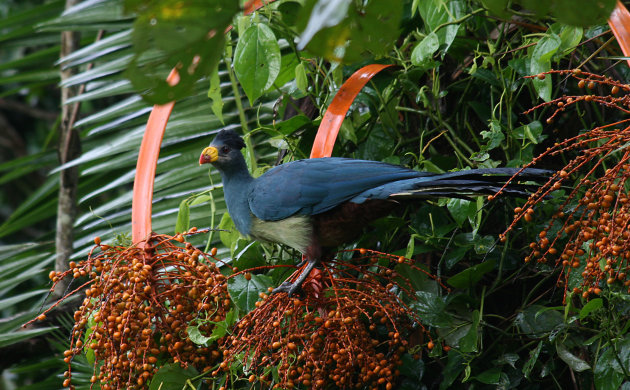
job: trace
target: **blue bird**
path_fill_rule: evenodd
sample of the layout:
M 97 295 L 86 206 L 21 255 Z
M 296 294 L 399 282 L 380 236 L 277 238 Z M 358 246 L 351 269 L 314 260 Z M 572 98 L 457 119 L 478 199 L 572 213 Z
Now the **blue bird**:
M 381 162 L 343 158 L 317 158 L 295 161 L 276 166 L 257 178 L 251 177 L 241 151 L 245 146 L 243 139 L 233 130 L 221 130 L 208 147 L 202 151 L 199 164 L 211 163 L 221 174 L 225 199 L 228 211 L 238 231 L 244 236 L 264 241 L 283 244 L 298 250 L 304 255 L 307 266 L 293 283 L 286 281 L 273 292 L 285 291 L 290 295 L 296 292 L 328 248 L 334 248 L 358 237 L 363 227 L 373 220 L 388 215 L 401 201 L 442 197 L 466 198 L 473 195 L 496 194 L 508 179 L 519 171 L 515 168 L 475 169 L 439 174 L 414 170 Z M 519 174 L 519 179 L 538 181 L 549 176 L 549 170 L 527 169 Z M 510 195 L 527 196 L 532 185 L 510 183 L 502 192 Z

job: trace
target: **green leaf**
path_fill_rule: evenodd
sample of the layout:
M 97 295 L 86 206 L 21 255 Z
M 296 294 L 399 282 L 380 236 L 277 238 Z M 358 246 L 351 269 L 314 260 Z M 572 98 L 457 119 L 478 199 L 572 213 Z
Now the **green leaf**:
M 437 34 L 431 32 L 423 38 L 423 40 L 419 42 L 413 50 L 411 56 L 411 61 L 413 65 L 425 68 L 431 68 L 433 54 L 439 49 L 439 40 Z
M 308 81 L 306 72 L 303 63 L 299 63 L 295 68 L 295 76 L 296 84 L 297 88 L 301 90 L 303 93 L 307 93 L 308 85 Z
M 563 25 L 561 24 L 555 23 L 551 26 L 551 30 L 559 36 L 561 40 L 560 46 L 556 55 L 556 57 L 560 57 L 573 51 L 580 42 L 583 36 L 583 28 L 574 26 Z
M 190 208 L 188 203 L 188 199 L 183 199 L 180 204 L 175 227 L 175 233 L 182 233 L 188 231 L 190 227 Z
M 511 136 L 517 139 L 526 139 L 530 141 L 535 144 L 537 144 L 545 138 L 541 135 L 543 128 L 542 124 L 538 121 L 534 121 L 526 125 L 521 126 L 512 130 Z
M 40 299 L 44 297 L 49 291 L 48 289 L 42 289 L 23 293 L 14 295 L 8 298 L 0 300 L 0 311 L 5 310 L 10 307 L 15 305 L 20 302 L 36 296 L 40 297 Z
M 136 89 L 143 92 L 143 97 L 153 103 L 164 103 L 182 98 L 190 95 L 197 80 L 211 74 L 217 66 L 223 52 L 224 42 L 224 32 L 239 9 L 238 2 L 230 0 L 189 0 L 176 4 L 169 0 L 157 0 L 149 2 L 142 2 L 140 12 L 135 20 L 132 36 L 134 55 L 125 73 Z M 166 76 L 173 67 L 179 69 L 179 82 L 175 85 L 170 85 L 166 80 Z
M 556 343 L 556 350 L 560 358 L 576 372 L 581 372 L 590 369 L 591 367 L 590 365 L 570 352 L 562 343 Z
M 540 341 L 535 349 L 531 350 L 530 353 L 530 357 L 526 363 L 524 365 L 522 371 L 524 375 L 525 378 L 529 379 L 529 377 L 537 361 L 543 345 L 543 341 Z
M 449 296 L 443 297 L 427 291 L 416 291 L 415 300 L 409 305 L 418 315 L 424 324 L 437 327 L 448 327 L 452 325 L 453 321 L 452 317 L 445 311 L 449 301 Z
M 521 331 L 522 332 L 531 336 L 532 337 L 543 337 L 546 333 L 550 332 L 558 326 L 562 324 L 564 320 L 563 314 L 557 310 L 551 310 L 545 306 L 535 305 L 534 305 L 528 307 L 516 316 L 515 322 Z
M 265 258 L 263 257 L 261 245 L 258 241 L 238 240 L 234 248 L 233 265 L 243 270 L 260 266 L 265 265 Z
M 502 142 L 505 138 L 500 122 L 497 120 L 491 120 L 490 122 L 489 131 L 481 131 L 482 138 L 488 141 L 484 147 L 485 151 L 491 150 L 501 145 Z
M 459 348 L 463 353 L 477 352 L 478 348 L 478 338 L 480 333 L 479 329 L 479 325 L 481 317 L 479 310 L 473 310 L 472 316 L 471 325 L 466 335 L 459 340 Z
M 203 203 L 210 202 L 214 199 L 211 195 L 202 194 L 193 197 L 191 201 L 190 199 L 189 206 L 192 207 Z
M 33 338 L 37 336 L 45 334 L 57 329 L 56 327 L 44 327 L 46 328 L 41 328 L 25 330 L 20 330 L 12 332 L 4 333 L 0 333 L 0 348 L 19 342 L 26 339 Z
M 469 288 L 473 286 L 480 281 L 485 274 L 493 270 L 495 266 L 496 261 L 492 259 L 471 267 L 455 275 L 447 280 L 448 284 L 456 288 L 464 289 L 465 288 Z
M 255 304 L 259 299 L 259 294 L 262 292 L 267 293 L 268 288 L 273 286 L 272 278 L 266 275 L 258 275 L 252 274 L 250 280 L 247 280 L 244 275 L 239 275 L 230 279 L 228 283 L 228 291 L 235 305 L 245 313 L 248 313 L 254 309 L 255 309 Z
M 216 322 L 208 321 L 214 325 L 210 336 L 204 336 L 201 332 L 198 326 L 191 325 L 187 327 L 187 333 L 190 340 L 199 345 L 206 346 L 223 337 L 227 334 L 229 329 L 233 326 L 236 320 L 236 315 L 234 310 L 230 310 L 226 315 L 225 321 Z
M 405 353 L 401 358 L 402 364 L 399 369 L 401 374 L 406 377 L 414 380 L 420 383 L 421 380 L 424 374 L 425 368 L 424 361 L 421 359 L 414 359 L 409 353 Z
M 450 198 L 447 203 L 447 207 L 453 218 L 460 228 L 467 219 L 474 218 L 477 212 L 476 202 L 473 202 L 469 200 L 456 198 Z
M 287 120 L 280 122 L 275 122 L 275 129 L 279 132 L 284 135 L 290 135 L 297 131 L 302 129 L 307 126 L 312 125 L 312 120 L 304 115 L 296 115 Z
M 468 366 L 465 359 L 463 355 L 454 350 L 450 350 L 448 354 L 448 359 L 446 365 L 442 371 L 443 379 L 440 383 L 439 389 L 444 390 L 449 389 L 451 385 L 457 378 Z
M 475 376 L 474 378 L 479 381 L 485 384 L 499 384 L 502 372 L 500 368 L 494 367 L 483 372 Z
M 321 30 L 328 27 L 332 27 L 337 25 L 346 18 L 351 0 L 318 0 L 312 8 L 308 22 L 304 30 L 299 37 L 298 50 L 303 50 L 313 37 Z
M 586 318 L 593 312 L 603 307 L 603 300 L 600 298 L 596 298 L 591 300 L 580 310 L 579 317 L 582 322 L 585 318 Z
M 600 355 L 594 368 L 593 373 L 595 388 L 598 390 L 617 390 L 623 381 L 624 377 L 624 373 L 619 364 L 613 348 L 609 347 Z
M 223 114 L 223 105 L 224 107 L 223 99 L 221 95 L 221 82 L 217 66 L 210 76 L 210 85 L 207 96 L 212 100 L 211 108 L 216 117 L 220 120 L 222 124 L 224 123 Z
M 615 0 L 583 0 L 579 1 L 573 0 L 554 0 L 552 3 L 552 13 L 560 22 L 571 25 L 586 27 L 599 23 L 604 23 L 614 9 L 616 2 Z
M 481 0 L 482 5 L 487 9 L 493 14 L 502 18 L 508 18 L 511 16 L 507 9 L 509 0 Z
M 185 369 L 178 364 L 172 363 L 163 366 L 156 372 L 151 381 L 149 386 L 149 390 L 180 390 L 186 387 L 187 382 L 198 376 L 198 372 L 191 364 Z
M 239 81 L 251 104 L 261 96 L 268 88 L 272 86 L 280 71 L 281 63 L 281 57 L 279 45 L 273 32 L 266 24 L 259 23 L 249 27 L 238 42 L 234 54 L 234 69 Z
M 551 66 L 551 59 L 557 51 L 561 44 L 561 39 L 556 34 L 550 33 L 546 33 L 537 43 L 531 54 L 530 67 L 530 71 L 532 75 L 538 74 L 550 70 Z M 551 101 L 552 85 L 551 76 L 547 75 L 543 80 L 536 78 L 533 79 L 533 84 L 539 96 L 546 101 Z
M 418 10 L 426 26 L 425 31 L 428 33 L 433 32 L 437 34 L 443 54 L 447 52 L 456 36 L 459 29 L 459 24 L 450 24 L 443 27 L 438 30 L 438 28 L 446 23 L 454 21 L 464 16 L 466 8 L 465 3 L 460 0 L 427 0 L 418 2 Z
M 240 236 L 240 234 L 237 230 L 229 214 L 228 213 L 224 213 L 219 224 L 219 235 L 221 243 L 226 247 L 232 249 L 235 245 Z

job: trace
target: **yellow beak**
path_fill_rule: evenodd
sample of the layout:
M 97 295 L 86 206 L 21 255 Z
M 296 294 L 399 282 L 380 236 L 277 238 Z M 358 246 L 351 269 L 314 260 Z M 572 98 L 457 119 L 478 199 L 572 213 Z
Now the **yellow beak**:
M 217 148 L 212 146 L 207 146 L 202 152 L 200 156 L 199 163 L 201 165 L 207 163 L 212 163 L 218 160 L 218 152 Z

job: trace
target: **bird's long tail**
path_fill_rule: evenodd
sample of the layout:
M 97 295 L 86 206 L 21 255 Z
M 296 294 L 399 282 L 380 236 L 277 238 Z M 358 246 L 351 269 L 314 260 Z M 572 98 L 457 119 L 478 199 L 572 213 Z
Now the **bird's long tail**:
M 486 169 L 477 169 L 429 175 L 423 177 L 396 181 L 367 191 L 360 195 L 363 199 L 390 199 L 429 198 L 444 197 L 465 198 L 477 195 L 493 195 L 499 193 L 512 196 L 526 197 L 537 189 L 540 184 L 548 180 L 554 171 L 529 168 L 522 170 L 518 168 L 490 168 Z

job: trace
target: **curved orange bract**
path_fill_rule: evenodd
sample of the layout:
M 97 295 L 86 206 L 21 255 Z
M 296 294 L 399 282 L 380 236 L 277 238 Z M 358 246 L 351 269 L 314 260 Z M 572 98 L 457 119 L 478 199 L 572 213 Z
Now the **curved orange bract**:
M 615 37 L 619 44 L 624 55 L 630 58 L 630 14 L 625 6 L 619 0 L 616 7 L 609 18 L 608 22 L 612 30 Z M 630 67 L 630 60 L 627 61 Z
M 139 152 L 134 182 L 132 206 L 132 242 L 143 247 L 152 230 L 151 223 L 154 180 L 160 148 L 166 126 L 175 102 L 171 102 L 161 105 L 155 105 L 149 117 Z M 259 0 L 251 0 L 245 5 L 244 14 L 250 14 L 273 0 L 263 1 Z M 176 69 L 172 69 L 166 81 L 171 85 L 176 85 L 179 81 L 179 75 Z
M 358 70 L 344 83 L 335 96 L 324 115 L 315 138 L 310 157 L 312 158 L 325 157 L 331 157 L 333 149 L 339 130 L 347 112 L 359 92 L 368 81 L 379 72 L 384 69 L 394 65 L 370 64 Z
M 144 245 L 145 240 L 151 232 L 151 222 L 153 191 L 155 174 L 160 147 L 166 126 L 174 105 L 174 101 L 161 105 L 155 105 L 149 117 L 139 152 L 136 169 L 133 192 L 132 209 L 132 242 L 135 244 Z M 176 85 L 179 81 L 179 74 L 174 68 L 167 78 L 167 82 L 171 85 Z

